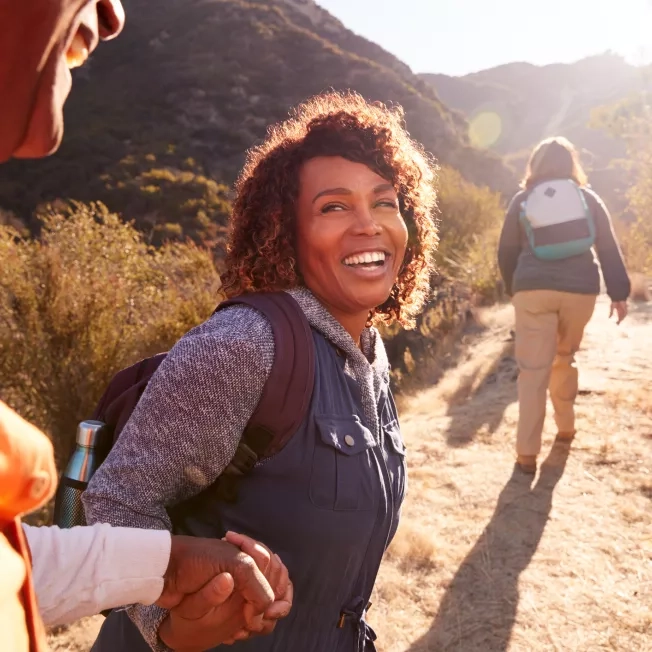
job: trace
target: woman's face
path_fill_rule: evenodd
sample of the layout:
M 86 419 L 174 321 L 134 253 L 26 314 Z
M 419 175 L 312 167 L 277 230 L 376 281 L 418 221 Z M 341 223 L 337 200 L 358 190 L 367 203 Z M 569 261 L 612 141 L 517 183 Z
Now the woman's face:
M 0 0 L 0 90 L 2 118 L 0 125 L 0 162 L 12 157 L 23 158 L 44 157 L 58 148 L 63 134 L 63 108 L 72 84 L 70 69 L 82 65 L 101 41 L 113 38 L 121 31 L 124 23 L 124 10 L 119 0 Z
M 393 185 L 363 164 L 352 162 L 340 157 L 317 157 L 306 162 L 300 172 L 300 188 L 297 206 L 297 248 L 299 269 L 307 286 L 335 316 L 367 316 L 368 312 L 386 301 L 397 278 L 406 251 L 408 236 L 406 224 L 399 210 L 398 197 Z

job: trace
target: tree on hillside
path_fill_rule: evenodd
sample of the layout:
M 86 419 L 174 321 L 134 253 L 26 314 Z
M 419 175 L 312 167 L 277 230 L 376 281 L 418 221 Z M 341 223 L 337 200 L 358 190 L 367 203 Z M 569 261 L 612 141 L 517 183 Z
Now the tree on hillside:
M 594 112 L 592 119 L 593 124 L 624 140 L 627 146 L 627 158 L 626 165 L 634 180 L 633 184 L 627 192 L 628 210 L 632 217 L 629 224 L 622 227 L 621 241 L 630 269 L 635 272 L 652 273 L 652 95 L 646 92 L 631 97 L 612 106 L 602 107 Z
M 101 177 L 104 187 L 98 189 L 98 199 L 127 216 L 135 216 L 134 225 L 142 232 L 149 243 L 158 246 L 168 241 L 183 241 L 189 238 L 196 243 L 214 250 L 217 260 L 223 259 L 228 229 L 227 225 L 231 208 L 228 187 L 208 177 L 200 166 L 190 157 L 178 163 L 174 155 L 174 148 L 160 155 L 148 154 L 143 157 L 127 156 L 110 172 Z

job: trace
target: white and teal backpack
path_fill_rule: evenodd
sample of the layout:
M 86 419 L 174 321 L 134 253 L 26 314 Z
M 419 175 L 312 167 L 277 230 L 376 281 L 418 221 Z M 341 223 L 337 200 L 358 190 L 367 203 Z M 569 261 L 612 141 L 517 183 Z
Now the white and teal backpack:
M 559 260 L 582 254 L 590 250 L 595 242 L 596 232 L 594 220 L 583 193 L 578 185 L 570 179 L 559 179 L 540 183 L 532 189 L 521 205 L 520 219 L 533 252 L 536 257 L 543 260 Z

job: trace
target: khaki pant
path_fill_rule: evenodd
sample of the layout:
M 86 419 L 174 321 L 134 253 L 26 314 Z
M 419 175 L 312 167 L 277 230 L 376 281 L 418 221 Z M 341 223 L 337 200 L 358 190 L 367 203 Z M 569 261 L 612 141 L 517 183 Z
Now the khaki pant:
M 575 354 L 579 349 L 585 328 L 592 316 L 596 302 L 597 296 L 544 290 L 517 292 L 513 299 L 516 319 L 515 334 L 515 352 L 519 370 L 518 384 L 519 416 L 516 446 L 518 455 L 536 455 L 540 452 L 542 434 L 546 412 L 547 391 L 550 391 L 558 432 L 570 433 L 575 431 L 574 404 L 578 390 L 578 373 L 575 363 Z

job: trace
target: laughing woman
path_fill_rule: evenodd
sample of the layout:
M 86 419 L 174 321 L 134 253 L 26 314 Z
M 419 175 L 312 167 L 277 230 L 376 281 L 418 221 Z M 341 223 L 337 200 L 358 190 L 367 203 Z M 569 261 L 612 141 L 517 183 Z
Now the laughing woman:
M 237 504 L 204 505 L 198 519 L 204 524 L 215 522 L 215 537 L 220 535 L 219 523 L 264 542 L 282 558 L 294 584 L 294 607 L 271 635 L 237 642 L 234 649 L 250 652 L 371 652 L 375 635 L 364 619 L 382 556 L 395 533 L 406 488 L 405 451 L 390 390 L 387 356 L 373 321 L 412 323 L 428 289 L 431 257 L 435 244 L 433 172 L 429 162 L 401 125 L 402 115 L 353 95 L 328 94 L 308 101 L 287 121 L 275 127 L 261 146 L 251 151 L 236 187 L 225 287 L 230 298 L 246 292 L 287 291 L 298 303 L 312 327 L 316 362 L 314 390 L 307 416 L 284 450 L 253 470 L 241 485 Z M 154 377 L 112 451 L 84 494 L 88 521 L 153 528 L 171 527 L 165 508 L 211 485 L 228 463 L 257 404 L 274 360 L 273 329 L 263 315 L 248 306 L 232 306 L 220 311 L 177 343 Z M 135 607 L 109 616 L 93 649 L 104 652 L 168 649 L 158 630 L 167 614 L 156 607 Z M 193 469 L 192 477 L 179 473 L 178 469 Z

